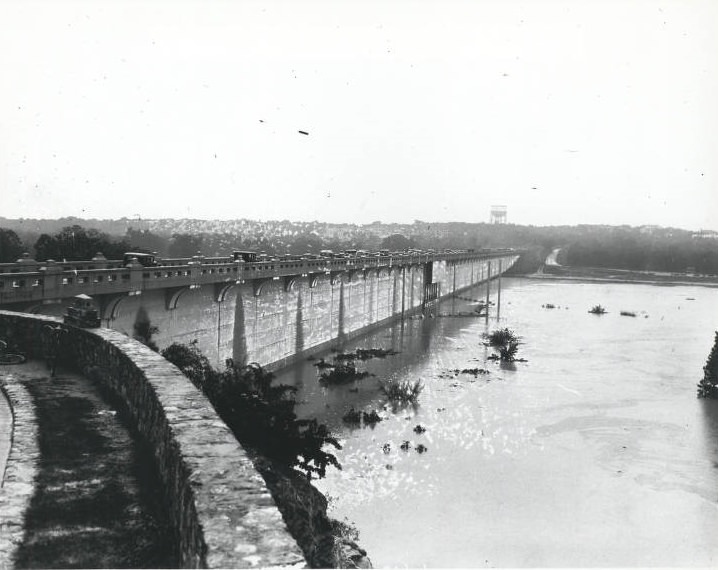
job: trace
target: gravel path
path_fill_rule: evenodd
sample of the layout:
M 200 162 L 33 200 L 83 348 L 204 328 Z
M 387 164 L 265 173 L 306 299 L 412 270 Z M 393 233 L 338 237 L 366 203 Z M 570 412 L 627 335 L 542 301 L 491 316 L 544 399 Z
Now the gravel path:
M 108 405 L 94 385 L 81 375 L 62 373 L 51 379 L 45 367 L 35 362 L 15 370 L 35 401 L 39 430 L 40 461 L 35 492 L 26 517 L 26 532 L 15 558 L 17 568 L 80 568 L 176 567 L 164 508 L 158 503 L 157 483 L 149 466 L 153 464 L 125 426 L 116 412 Z

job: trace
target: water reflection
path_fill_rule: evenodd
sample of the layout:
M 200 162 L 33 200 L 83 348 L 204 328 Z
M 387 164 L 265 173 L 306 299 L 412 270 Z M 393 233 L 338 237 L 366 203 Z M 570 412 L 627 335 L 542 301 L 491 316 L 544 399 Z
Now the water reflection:
M 361 362 L 362 368 L 377 375 L 350 386 L 320 387 L 316 368 L 309 361 L 279 373 L 280 380 L 300 385 L 300 415 L 316 417 L 337 432 L 345 448 L 337 456 L 345 469 L 331 472 L 318 486 L 333 497 L 333 515 L 356 522 L 361 534 L 360 540 L 377 566 L 622 566 L 713 565 L 718 558 L 718 406 L 695 399 L 695 387 L 712 342 L 718 311 L 718 290 L 691 287 L 659 288 L 638 285 L 551 283 L 504 280 L 501 320 L 457 316 L 472 310 L 472 302 L 458 298 L 441 305 L 438 318 L 407 321 L 347 344 L 346 348 L 391 348 L 401 354 Z M 523 338 L 519 355 L 528 361 L 507 366 L 486 359 L 492 351 L 483 345 L 482 334 L 507 325 Z M 393 410 L 379 392 L 380 379 L 421 379 L 425 386 L 417 407 Z M 358 410 L 378 409 L 384 420 L 372 428 L 345 426 L 341 417 L 352 407 Z M 453 369 L 488 368 L 489 375 L 455 374 Z M 600 301 L 610 312 L 598 318 L 586 311 Z M 624 308 L 647 314 L 650 318 L 620 317 Z M 547 310 L 542 305 L 560 298 L 561 309 Z M 481 298 L 479 290 L 465 297 Z

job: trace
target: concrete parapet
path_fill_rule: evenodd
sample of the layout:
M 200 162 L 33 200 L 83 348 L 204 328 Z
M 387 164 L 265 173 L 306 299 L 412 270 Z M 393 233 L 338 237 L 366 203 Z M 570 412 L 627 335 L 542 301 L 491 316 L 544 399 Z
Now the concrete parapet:
M 306 566 L 300 549 L 290 534 L 262 478 L 231 432 L 220 419 L 209 402 L 176 367 L 140 343 L 110 329 L 83 329 L 67 326 L 65 359 L 103 387 L 113 401 L 127 416 L 132 425 L 153 451 L 176 536 L 179 562 L 182 567 L 228 568 L 233 567 Z M 0 335 L 10 338 L 31 356 L 42 356 L 41 332 L 44 325 L 62 326 L 58 319 L 0 310 Z

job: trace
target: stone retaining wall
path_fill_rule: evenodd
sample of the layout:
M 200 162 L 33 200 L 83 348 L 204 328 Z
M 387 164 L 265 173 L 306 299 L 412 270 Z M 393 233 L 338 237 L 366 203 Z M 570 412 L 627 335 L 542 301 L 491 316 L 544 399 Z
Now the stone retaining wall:
M 23 516 L 32 498 L 39 454 L 37 427 L 34 405 L 31 396 L 20 382 L 15 382 L 11 372 L 0 377 L 0 389 L 6 396 L 12 412 L 12 440 L 4 474 L 0 472 L 0 568 L 11 568 L 14 554 L 22 540 L 24 532 Z
M 63 326 L 68 332 L 64 340 L 63 357 L 66 363 L 77 367 L 107 390 L 114 401 L 127 415 L 139 434 L 153 449 L 178 543 L 179 562 L 182 567 L 228 568 L 232 567 L 305 566 L 301 551 L 290 534 L 263 480 L 231 432 L 219 418 L 208 401 L 178 369 L 140 343 L 110 329 L 81 329 L 62 325 L 58 319 L 0 310 L 0 337 L 11 338 L 31 357 L 42 357 L 41 333 L 45 325 Z

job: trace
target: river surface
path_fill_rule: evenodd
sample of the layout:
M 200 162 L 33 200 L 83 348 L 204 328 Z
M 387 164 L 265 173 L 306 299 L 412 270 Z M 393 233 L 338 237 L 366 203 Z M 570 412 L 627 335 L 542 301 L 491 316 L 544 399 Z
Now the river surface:
M 353 384 L 322 388 L 317 380 L 317 369 L 310 360 L 280 371 L 278 380 L 298 386 L 299 414 L 328 424 L 344 446 L 336 454 L 344 470 L 333 469 L 315 485 L 330 498 L 330 516 L 352 522 L 360 532 L 359 541 L 377 567 L 718 566 L 718 402 L 698 400 L 695 392 L 718 325 L 718 289 L 624 284 L 589 284 L 521 279 L 503 279 L 500 319 L 440 316 L 393 325 L 348 344 L 345 348 L 393 348 L 401 353 L 360 363 L 359 368 L 377 374 Z M 506 325 L 523 338 L 518 356 L 528 360 L 506 368 L 485 358 L 492 352 L 482 345 L 482 334 Z M 425 386 L 416 409 L 391 410 L 378 388 L 378 381 L 389 378 L 421 379 Z M 476 288 L 440 305 L 437 314 L 468 313 L 485 294 L 485 288 Z M 350 408 L 379 410 L 384 420 L 373 428 L 347 426 L 341 418 Z M 486 376 L 446 374 L 450 369 L 488 368 Z M 598 302 L 610 311 L 601 317 L 586 312 Z M 619 315 L 621 310 L 636 312 L 636 318 Z M 422 435 L 412 429 L 419 424 L 427 429 Z M 399 448 L 404 441 L 410 442 L 408 452 Z M 419 443 L 429 451 L 416 452 Z

